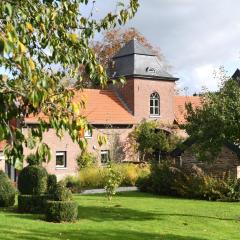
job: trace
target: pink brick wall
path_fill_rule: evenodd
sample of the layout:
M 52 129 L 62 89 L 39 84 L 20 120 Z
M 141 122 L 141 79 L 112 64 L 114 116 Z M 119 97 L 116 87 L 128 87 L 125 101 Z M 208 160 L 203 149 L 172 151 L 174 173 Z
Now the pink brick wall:
M 137 120 L 140 121 L 144 118 L 149 120 L 153 120 L 156 119 L 171 123 L 174 121 L 174 104 L 173 99 L 174 101 L 175 87 L 175 82 L 169 81 L 164 81 L 144 79 L 135 79 L 134 82 L 134 100 L 135 104 L 134 109 L 134 114 Z M 156 117 L 154 118 L 150 116 L 150 96 L 153 92 L 157 92 L 160 96 L 160 118 Z
M 44 164 L 48 172 L 52 174 L 56 174 L 59 180 L 69 175 L 74 175 L 78 173 L 78 168 L 76 160 L 77 156 L 81 153 L 79 146 L 75 143 L 73 143 L 69 135 L 66 133 L 62 139 L 57 138 L 53 129 L 51 129 L 43 135 L 43 142 L 49 145 L 52 154 L 52 158 L 50 162 L 46 164 Z M 131 128 L 118 129 L 114 128 L 110 129 L 105 129 L 94 129 L 92 137 L 87 139 L 88 141 L 88 151 L 93 153 L 98 159 L 98 164 L 100 164 L 100 156 L 101 150 L 110 150 L 110 155 L 114 147 L 112 143 L 113 136 L 117 136 L 118 140 L 118 146 L 121 145 L 123 146 L 130 131 L 131 133 Z M 66 168 L 56 168 L 56 151 L 67 151 L 67 164 Z M 99 146 L 97 139 L 97 135 L 106 135 L 110 141 L 105 145 Z M 30 154 L 32 151 L 26 148 L 24 150 L 24 155 L 26 156 Z M 125 152 L 122 156 L 124 156 L 123 160 L 129 160 Z M 27 130 L 25 127 L 23 130 L 24 134 L 27 134 Z

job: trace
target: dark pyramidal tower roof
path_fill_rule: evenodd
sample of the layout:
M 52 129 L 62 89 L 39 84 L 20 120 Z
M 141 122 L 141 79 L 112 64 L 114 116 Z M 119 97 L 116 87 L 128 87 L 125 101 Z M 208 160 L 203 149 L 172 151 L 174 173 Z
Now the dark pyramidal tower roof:
M 152 51 L 141 44 L 135 39 L 134 39 L 129 42 L 122 48 L 120 50 L 113 58 L 115 63 L 114 72 L 112 77 L 117 77 L 121 76 L 130 77 L 135 77 L 152 79 L 157 80 L 161 80 L 176 81 L 177 79 L 165 71 L 162 64 L 156 55 Z

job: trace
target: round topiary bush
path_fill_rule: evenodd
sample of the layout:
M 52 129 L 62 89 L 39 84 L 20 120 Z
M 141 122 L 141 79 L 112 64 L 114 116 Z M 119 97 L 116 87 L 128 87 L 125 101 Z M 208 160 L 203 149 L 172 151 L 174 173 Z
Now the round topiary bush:
M 56 222 L 71 222 L 76 221 L 76 220 L 78 216 L 78 206 L 76 202 L 72 201 L 47 201 L 46 208 L 46 219 L 47 221 Z
M 40 166 L 32 165 L 33 166 L 28 166 L 24 168 L 23 169 L 20 173 L 18 179 L 18 188 L 21 194 L 32 194 L 37 195 L 45 193 L 47 190 L 48 173 L 47 173 L 46 169 Z
M 56 175 L 52 174 L 50 174 L 48 175 L 47 190 L 49 194 L 53 194 L 54 193 L 57 186 L 57 179 Z
M 71 201 L 72 199 L 72 192 L 67 188 L 63 185 L 61 184 L 57 184 L 56 188 L 54 192 L 54 200 L 57 201 Z
M 6 207 L 13 206 L 15 202 L 15 199 L 16 191 L 10 180 L 7 176 L 3 171 L 0 171 L 0 207 Z

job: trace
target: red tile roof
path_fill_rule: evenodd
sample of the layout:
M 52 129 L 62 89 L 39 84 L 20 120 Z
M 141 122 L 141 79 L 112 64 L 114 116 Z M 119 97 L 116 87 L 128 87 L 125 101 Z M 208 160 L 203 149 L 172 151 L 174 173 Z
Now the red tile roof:
M 133 116 L 129 113 L 120 100 L 113 91 L 109 90 L 89 89 L 84 89 L 76 92 L 73 101 L 76 102 L 80 102 L 81 100 L 85 100 L 85 108 L 82 112 L 82 115 L 86 117 L 91 124 L 135 124 L 136 122 Z M 40 117 L 46 119 L 47 117 L 41 114 L 37 116 L 31 116 L 25 119 L 25 123 L 36 123 Z
M 185 105 L 189 103 L 191 103 L 194 109 L 195 108 L 199 107 L 202 105 L 201 101 L 201 97 L 197 96 L 175 96 L 174 107 L 175 119 L 178 124 L 182 124 L 186 123 L 186 119 L 185 118 L 187 113 L 186 110 Z

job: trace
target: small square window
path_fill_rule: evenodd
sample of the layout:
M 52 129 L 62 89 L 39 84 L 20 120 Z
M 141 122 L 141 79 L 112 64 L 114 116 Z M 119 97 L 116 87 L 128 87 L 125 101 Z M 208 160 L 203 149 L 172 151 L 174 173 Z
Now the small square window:
M 101 163 L 102 165 L 106 165 L 109 161 L 110 160 L 109 157 L 109 150 L 101 150 Z
M 57 151 L 56 154 L 56 168 L 66 168 L 67 166 L 66 151 Z
M 87 138 L 92 138 L 92 130 L 88 129 L 89 130 L 85 130 L 84 133 L 84 137 Z

